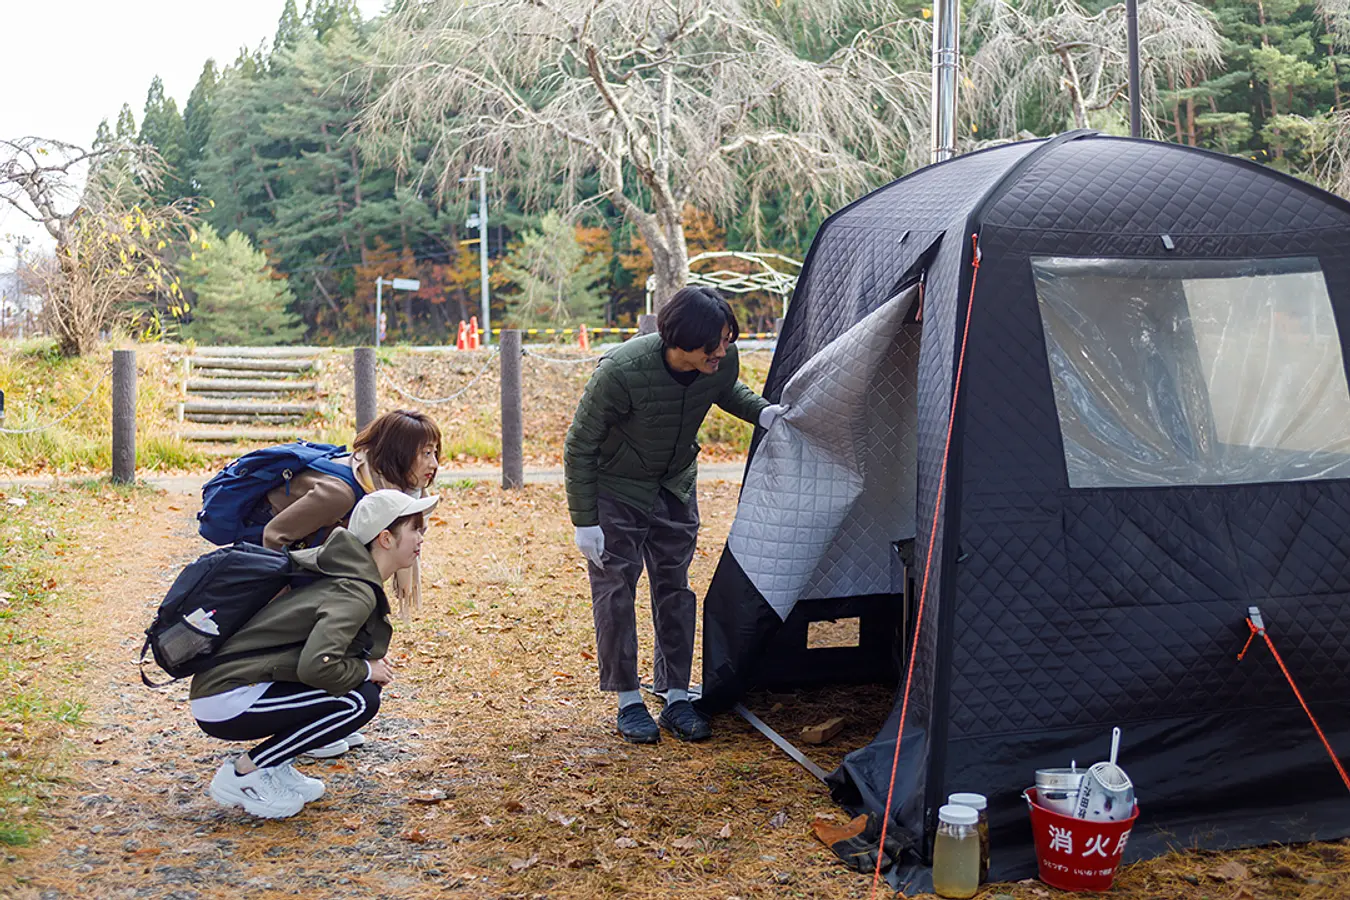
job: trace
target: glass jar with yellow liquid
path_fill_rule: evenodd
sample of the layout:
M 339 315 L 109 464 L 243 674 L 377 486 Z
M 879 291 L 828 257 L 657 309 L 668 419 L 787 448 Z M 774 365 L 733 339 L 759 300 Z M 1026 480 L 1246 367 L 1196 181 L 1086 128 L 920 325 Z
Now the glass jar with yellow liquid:
M 935 839 L 932 871 L 934 892 L 941 897 L 953 900 L 966 900 L 977 893 L 980 881 L 980 842 L 978 830 L 978 811 L 969 807 L 949 804 L 939 808 L 939 823 Z
M 947 803 L 955 805 L 966 806 L 976 810 L 978 815 L 977 828 L 980 841 L 980 871 L 979 880 L 982 885 L 988 881 L 990 855 L 989 828 L 987 809 L 987 799 L 983 794 L 963 792 L 950 794 Z

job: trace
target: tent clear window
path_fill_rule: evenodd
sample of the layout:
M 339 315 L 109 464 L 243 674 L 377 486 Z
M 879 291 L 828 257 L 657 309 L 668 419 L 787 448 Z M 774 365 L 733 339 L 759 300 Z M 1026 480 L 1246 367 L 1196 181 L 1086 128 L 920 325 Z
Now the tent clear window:
M 1037 258 L 1032 265 L 1071 488 L 1250 483 L 1350 477 L 1350 401 L 1339 335 L 1323 275 L 1316 259 L 1167 261 L 1061 258 Z

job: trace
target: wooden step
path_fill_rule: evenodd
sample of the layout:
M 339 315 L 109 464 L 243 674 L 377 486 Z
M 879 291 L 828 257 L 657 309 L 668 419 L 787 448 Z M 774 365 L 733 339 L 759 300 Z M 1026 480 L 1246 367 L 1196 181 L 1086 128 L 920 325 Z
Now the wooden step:
M 271 403 L 284 399 L 295 401 L 316 399 L 311 392 L 295 395 L 272 392 L 257 392 L 225 391 L 223 392 L 191 392 L 186 397 L 187 401 L 213 402 L 220 401 L 233 401 L 253 403 Z
M 224 442 L 243 441 L 263 443 L 279 443 L 291 441 L 306 436 L 303 430 L 296 428 L 241 428 L 203 429 L 187 429 L 179 431 L 179 437 L 185 440 L 205 442 Z
M 195 356 L 203 357 L 252 358 L 295 358 L 314 359 L 326 351 L 311 347 L 253 347 L 231 346 L 199 347 L 193 351 Z
M 315 361 L 308 359 L 258 359 L 215 357 L 206 358 L 192 357 L 189 362 L 192 369 L 214 369 L 223 370 L 283 372 L 294 373 L 311 371 L 315 366 Z
M 267 392 L 316 391 L 318 382 L 306 381 L 260 380 L 229 378 L 191 378 L 187 380 L 186 389 L 190 392 Z
M 197 400 L 189 399 L 183 406 L 183 413 L 188 414 L 198 413 L 240 415 L 306 415 L 317 412 L 319 408 L 317 404 L 289 403 L 266 403 L 245 401 Z
M 207 424 L 268 425 L 286 426 L 296 424 L 305 417 L 296 414 L 284 415 L 257 415 L 194 413 L 184 413 L 183 420 L 189 422 Z
M 289 381 L 299 377 L 303 377 L 309 373 L 277 370 L 232 370 L 209 368 L 193 369 L 193 374 L 199 377 L 210 379 L 220 378 L 229 379 L 238 379 L 242 376 L 252 379 L 272 381 Z

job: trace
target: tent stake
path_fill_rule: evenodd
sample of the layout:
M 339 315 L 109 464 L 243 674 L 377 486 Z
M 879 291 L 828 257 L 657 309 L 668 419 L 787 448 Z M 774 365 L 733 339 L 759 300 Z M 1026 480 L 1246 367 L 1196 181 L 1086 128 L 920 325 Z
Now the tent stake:
M 825 781 L 827 773 L 804 755 L 792 744 L 780 735 L 746 708 L 743 704 L 738 703 L 732 708 L 736 712 L 786 754 L 821 781 Z
M 751 712 L 742 703 L 737 703 L 732 709 L 796 762 L 824 783 L 827 773 L 803 754 L 792 744 Z M 691 684 L 688 689 L 689 699 L 695 701 L 702 697 L 701 684 Z M 664 693 L 657 692 L 651 684 L 642 682 L 640 688 L 664 700 Z

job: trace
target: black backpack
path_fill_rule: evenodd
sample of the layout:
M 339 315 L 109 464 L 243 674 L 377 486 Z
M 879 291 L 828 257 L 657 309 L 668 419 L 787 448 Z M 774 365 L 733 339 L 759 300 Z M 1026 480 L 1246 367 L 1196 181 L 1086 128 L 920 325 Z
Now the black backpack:
M 241 543 L 209 552 L 184 568 L 168 591 L 147 631 L 140 658 L 142 682 L 151 687 L 163 687 L 150 682 L 144 671 L 147 651 L 152 653 L 157 665 L 176 680 L 233 660 L 303 646 L 304 641 L 246 652 L 217 655 L 216 651 L 251 618 L 298 578 L 312 578 L 315 574 L 297 566 L 287 552 Z

